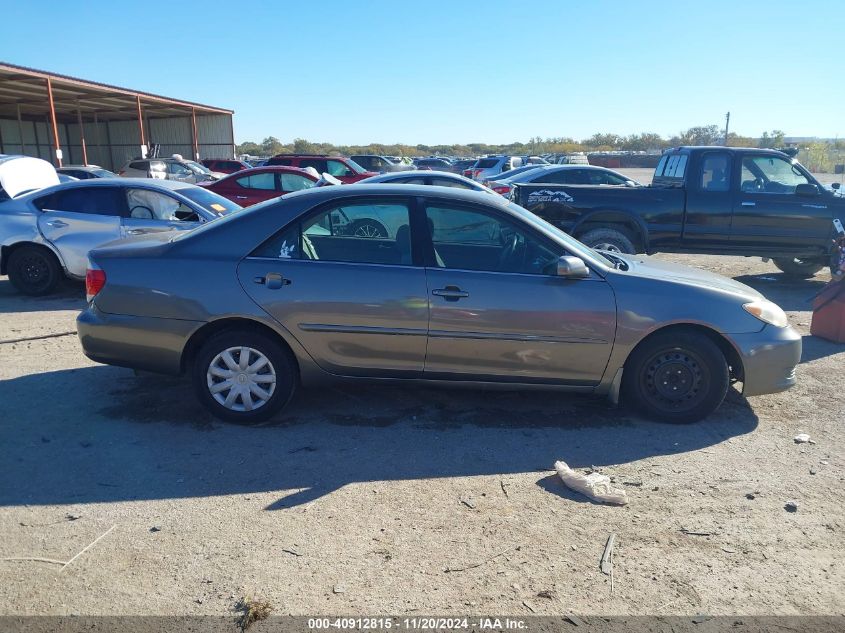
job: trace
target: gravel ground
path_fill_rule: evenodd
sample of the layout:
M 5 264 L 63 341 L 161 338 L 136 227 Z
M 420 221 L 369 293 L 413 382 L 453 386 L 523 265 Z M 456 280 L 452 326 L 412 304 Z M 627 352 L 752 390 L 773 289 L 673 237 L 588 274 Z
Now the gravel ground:
M 73 332 L 82 290 L 76 285 L 57 298 L 35 299 L 17 297 L 4 277 L 0 285 L 0 557 L 40 557 L 67 561 L 112 527 L 112 531 L 67 566 L 35 561 L 0 561 L 0 614 L 227 614 L 242 595 L 267 599 L 279 614 L 666 614 L 842 614 L 845 609 L 845 518 L 842 373 L 845 347 L 809 337 L 808 298 L 827 280 L 823 274 L 808 282 L 787 282 L 772 266 L 753 259 L 697 256 L 663 256 L 727 274 L 758 288 L 785 308 L 806 339 L 797 386 L 789 392 L 746 400 L 736 391 L 708 421 L 687 427 L 651 423 L 594 399 L 567 395 L 349 386 L 304 392 L 273 426 L 245 429 L 213 421 L 198 407 L 184 381 L 93 364 L 83 356 Z M 549 469 L 558 458 L 580 468 L 596 467 L 628 489 L 629 506 L 600 506 L 567 491 Z M 613 582 L 598 569 L 605 542 L 611 532 L 617 534 Z M 815 444 L 795 444 L 794 435 L 809 432 Z M 786 501 L 796 501 L 798 512 L 786 512 Z

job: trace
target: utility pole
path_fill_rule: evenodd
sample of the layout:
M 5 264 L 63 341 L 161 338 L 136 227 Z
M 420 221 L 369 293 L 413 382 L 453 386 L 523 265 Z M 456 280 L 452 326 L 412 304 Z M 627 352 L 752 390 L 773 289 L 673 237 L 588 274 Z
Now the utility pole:
M 725 137 L 724 145 L 728 147 L 728 140 L 730 116 L 730 112 L 727 112 L 726 115 Z

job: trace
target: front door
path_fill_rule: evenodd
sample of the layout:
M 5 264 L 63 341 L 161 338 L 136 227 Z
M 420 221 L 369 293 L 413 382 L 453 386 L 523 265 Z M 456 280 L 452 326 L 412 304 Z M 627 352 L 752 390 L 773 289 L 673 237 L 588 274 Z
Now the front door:
M 558 257 L 569 253 L 525 226 L 492 211 L 443 203 L 430 203 L 425 210 L 433 240 L 432 265 L 426 268 L 431 307 L 428 348 L 424 376 L 431 378 L 443 377 L 514 382 L 593 385 L 601 381 L 613 344 L 616 325 L 616 304 L 610 285 L 594 272 L 586 279 L 568 280 L 555 275 Z
M 177 230 L 186 230 L 196 227 L 201 220 L 197 212 L 183 202 L 174 197 L 162 192 L 148 189 L 128 187 L 126 191 L 128 214 L 122 221 L 122 235 L 126 237 Z
M 86 275 L 88 251 L 109 242 L 121 238 L 121 218 L 126 209 L 121 186 L 88 186 L 63 188 L 34 202 L 41 212 L 38 218 L 39 229 L 44 238 L 53 244 L 59 253 L 69 273 L 79 278 Z
M 337 203 L 283 229 L 241 262 L 237 270 L 240 283 L 253 300 L 297 339 L 320 367 L 332 374 L 354 376 L 396 377 L 420 377 L 423 370 L 428 322 L 428 303 L 424 268 L 412 266 L 408 203 L 404 199 L 392 201 L 361 201 Z M 347 219 L 361 217 L 391 217 L 397 222 L 396 230 L 378 237 L 358 236 Z
M 815 184 L 792 162 L 776 155 L 760 154 L 748 154 L 743 157 L 740 172 L 740 190 L 735 199 L 731 243 L 741 246 L 773 251 L 795 249 L 795 244 L 804 246 L 811 245 L 828 250 L 831 231 L 832 211 L 825 196 L 808 197 L 796 195 L 796 185 Z

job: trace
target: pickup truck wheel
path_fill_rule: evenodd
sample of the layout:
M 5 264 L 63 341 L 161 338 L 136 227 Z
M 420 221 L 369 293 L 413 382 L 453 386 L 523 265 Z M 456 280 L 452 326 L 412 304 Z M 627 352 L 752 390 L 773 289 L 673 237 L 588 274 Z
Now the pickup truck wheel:
M 55 290 L 63 276 L 61 267 L 56 257 L 46 248 L 34 246 L 23 246 L 14 251 L 9 258 L 8 267 L 9 280 L 18 291 L 31 296 L 41 296 L 49 294 Z
M 620 230 L 612 228 L 598 228 L 587 231 L 578 238 L 581 242 L 594 249 L 626 254 L 634 254 L 636 250 L 632 241 L 625 233 Z
M 637 347 L 626 362 L 622 387 L 623 399 L 650 418 L 673 423 L 689 423 L 701 420 L 718 408 L 726 395 L 730 380 L 728 363 L 718 346 L 705 335 L 691 331 L 680 332 L 676 331 L 652 336 Z
M 825 261 L 811 258 L 774 258 L 773 261 L 776 267 L 789 276 L 804 279 L 811 278 L 825 266 Z
M 201 346 L 194 360 L 192 375 L 195 390 L 200 401 L 213 415 L 225 421 L 245 425 L 253 425 L 265 422 L 291 400 L 298 382 L 295 362 L 289 352 L 280 343 L 265 335 L 247 330 L 223 331 L 213 336 Z

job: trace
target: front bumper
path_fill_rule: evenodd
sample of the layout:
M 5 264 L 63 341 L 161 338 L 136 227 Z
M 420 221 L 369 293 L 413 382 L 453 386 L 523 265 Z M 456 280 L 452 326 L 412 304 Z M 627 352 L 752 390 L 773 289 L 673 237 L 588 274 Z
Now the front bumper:
M 181 373 L 183 352 L 190 337 L 204 323 L 194 321 L 110 314 L 100 311 L 94 303 L 77 316 L 77 332 L 85 355 L 95 362 L 175 375 Z
M 743 395 L 750 396 L 779 392 L 791 388 L 796 382 L 796 368 L 800 362 L 802 350 L 802 336 L 790 327 L 780 328 L 768 325 L 759 332 L 747 334 L 730 335 L 740 355 L 743 365 Z

